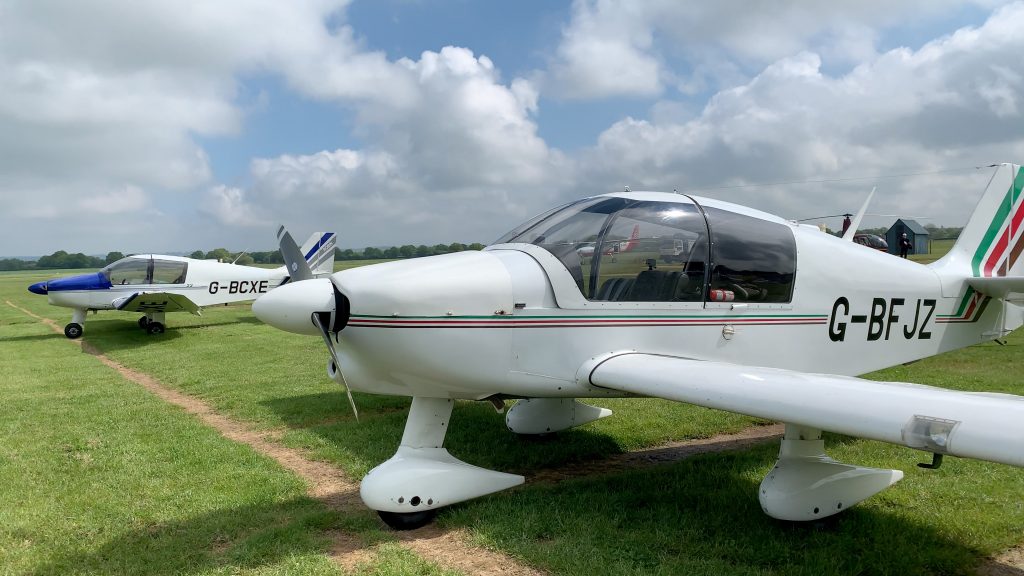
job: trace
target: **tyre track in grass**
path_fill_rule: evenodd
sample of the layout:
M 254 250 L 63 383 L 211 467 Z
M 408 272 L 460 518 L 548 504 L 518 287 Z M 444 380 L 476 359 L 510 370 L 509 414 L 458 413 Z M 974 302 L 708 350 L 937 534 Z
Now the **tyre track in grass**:
M 781 438 L 784 428 L 782 424 L 755 425 L 731 434 L 722 434 L 707 438 L 670 442 L 651 447 L 609 456 L 598 460 L 580 462 L 554 468 L 539 470 L 528 478 L 530 482 L 540 482 L 555 483 L 573 478 L 624 471 L 671 463 L 702 454 L 741 450 Z
M 179 407 L 231 440 L 246 444 L 258 452 L 271 458 L 306 481 L 309 487 L 306 493 L 332 510 L 343 513 L 358 513 L 366 510 L 359 496 L 359 484 L 349 478 L 340 470 L 326 463 L 309 459 L 302 451 L 281 445 L 271 440 L 280 431 L 256 431 L 244 424 L 218 413 L 203 401 L 168 387 L 149 375 L 129 368 L 111 359 L 86 341 L 78 339 L 70 341 L 128 380 L 141 386 L 162 400 Z M 462 531 L 445 531 L 434 525 L 420 529 L 396 534 L 399 543 L 421 557 L 442 567 L 474 575 L 493 576 L 508 574 L 516 576 L 540 576 L 544 573 L 518 563 L 507 555 L 470 545 Z M 339 530 L 327 531 L 330 540 L 329 556 L 349 573 L 361 565 L 373 562 L 376 547 L 366 547 L 359 538 Z M 63 329 L 53 320 L 39 316 L 6 300 L 8 305 L 48 326 L 63 337 Z
M 87 342 L 72 340 L 77 345 L 128 380 L 141 386 L 163 400 L 180 407 L 231 440 L 247 444 L 258 452 L 272 458 L 284 467 L 303 478 L 309 486 L 307 494 L 332 510 L 342 513 L 354 513 L 366 510 L 359 496 L 359 484 L 332 465 L 310 459 L 300 450 L 278 444 L 273 440 L 281 436 L 281 430 L 256 431 L 241 423 L 218 413 L 203 401 L 168 387 L 149 375 L 131 369 L 111 359 Z M 556 483 L 574 478 L 625 471 L 670 463 L 701 454 L 740 450 L 780 438 L 785 428 L 780 424 L 752 426 L 734 434 L 723 434 L 708 438 L 674 442 L 609 456 L 598 460 L 576 463 L 537 471 L 528 478 L 529 483 Z M 468 544 L 469 536 L 463 529 L 445 530 L 433 524 L 417 530 L 395 533 L 398 542 L 425 560 L 470 575 L 493 576 L 543 576 L 545 572 L 520 564 L 511 556 Z M 373 562 L 377 546 L 366 547 L 358 537 L 338 530 L 330 530 L 326 534 L 330 540 L 328 556 L 348 572 Z M 978 576 L 1024 576 L 1024 544 L 982 561 L 977 570 Z M 63 336 L 63 329 L 53 320 L 39 316 L 6 300 L 9 306 L 49 326 L 55 332 Z

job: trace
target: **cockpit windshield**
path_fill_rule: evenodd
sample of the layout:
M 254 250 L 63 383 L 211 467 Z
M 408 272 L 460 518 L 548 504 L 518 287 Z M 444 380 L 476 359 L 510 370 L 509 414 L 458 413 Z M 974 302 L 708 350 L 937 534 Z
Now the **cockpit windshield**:
M 696 206 L 689 201 L 669 202 L 640 201 L 626 198 L 597 197 L 569 205 L 507 235 L 497 242 L 531 243 L 545 248 L 564 264 L 585 296 L 591 300 L 610 301 L 702 301 L 708 250 L 706 223 Z
M 593 301 L 642 302 L 753 302 L 778 303 L 791 301 L 796 268 L 796 247 L 792 231 L 783 224 L 718 208 L 702 209 L 688 197 L 681 196 L 669 202 L 616 197 L 596 197 L 580 201 L 541 215 L 499 239 L 496 243 L 529 243 L 543 248 L 559 259 L 570 273 L 583 295 Z
M 112 285 L 141 285 L 164 284 L 181 284 L 185 282 L 187 270 L 187 262 L 183 261 L 154 258 L 126 257 L 105 267 L 100 271 Z
M 109 280 L 112 285 L 125 285 L 148 284 L 150 260 L 148 259 L 128 257 L 117 261 L 107 266 L 100 271 Z

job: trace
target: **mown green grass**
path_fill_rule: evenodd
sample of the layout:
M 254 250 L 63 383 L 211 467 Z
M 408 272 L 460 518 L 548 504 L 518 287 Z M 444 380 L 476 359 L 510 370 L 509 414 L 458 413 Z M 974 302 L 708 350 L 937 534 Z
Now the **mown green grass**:
M 902 482 L 823 525 L 799 527 L 767 519 L 757 505 L 757 485 L 774 463 L 777 444 L 734 453 L 706 455 L 672 465 L 550 484 L 532 485 L 452 507 L 439 516 L 443 525 L 467 528 L 478 543 L 498 549 L 555 574 L 742 574 L 965 573 L 984 557 L 1024 541 L 1024 513 L 1020 502 L 1024 481 L 1020 469 L 951 458 L 936 472 L 915 467 L 926 454 L 873 442 L 831 436 L 829 451 L 836 458 L 858 464 L 903 469 L 908 475 Z M 343 394 L 324 374 L 325 353 L 319 339 L 282 333 L 254 321 L 247 305 L 210 308 L 200 317 L 169 315 L 167 334 L 154 338 L 135 328 L 133 315 L 106 313 L 88 317 L 85 338 L 116 360 L 211 403 L 220 411 L 264 429 L 285 429 L 283 440 L 359 476 L 392 454 L 401 436 L 408 399 L 356 394 L 362 421 L 355 423 Z M 459 403 L 445 444 L 454 455 L 481 466 L 528 474 L 536 469 L 679 439 L 737 430 L 753 423 L 753 419 L 659 400 L 606 400 L 598 403 L 615 409 L 615 416 L 541 441 L 520 439 L 506 431 L 500 416 L 484 403 Z M 879 379 L 912 381 L 954 388 L 1024 393 L 1019 376 L 1024 354 L 1024 339 L 1012 335 L 1007 347 L 987 344 L 871 375 Z M 28 277 L 0 274 L 0 296 L 64 324 L 69 314 L 24 291 Z M 373 573 L 402 573 L 434 569 L 395 547 L 384 545 L 389 554 L 366 569 Z M 334 522 L 372 542 L 388 539 L 367 511 Z M 38 340 L 63 343 L 63 337 L 52 333 Z
M 305 497 L 303 482 L 246 447 L 228 441 L 177 409 L 163 403 L 69 343 L 60 341 L 49 328 L 3 304 L 0 308 L 0 498 L 0 572 L 7 574 L 153 574 L 284 573 L 334 574 L 339 571 L 325 558 L 322 530 L 338 523 L 321 505 Z
M 910 254 L 908 259 L 925 264 L 933 262 L 939 259 L 947 253 L 952 248 L 956 241 L 955 239 L 943 239 L 941 240 L 933 240 L 931 243 L 931 252 L 928 254 Z
M 775 521 L 761 513 L 757 499 L 757 485 L 774 464 L 778 446 L 774 443 L 742 452 L 708 455 L 647 470 L 574 480 L 555 485 L 529 486 L 516 492 L 458 508 L 440 519 L 448 525 L 469 527 L 478 543 L 499 548 L 559 574 L 949 574 L 968 573 L 982 558 L 1024 542 L 1024 475 L 1019 468 L 950 457 L 939 470 L 924 470 L 915 465 L 928 460 L 927 454 L 885 444 L 832 435 L 827 445 L 830 456 L 847 463 L 905 470 L 906 478 L 895 486 L 820 525 L 797 525 Z M 915 381 L 961 389 L 1024 393 L 1019 367 L 1024 359 L 1024 338 L 1015 334 L 1005 347 L 987 344 L 870 375 L 875 379 Z

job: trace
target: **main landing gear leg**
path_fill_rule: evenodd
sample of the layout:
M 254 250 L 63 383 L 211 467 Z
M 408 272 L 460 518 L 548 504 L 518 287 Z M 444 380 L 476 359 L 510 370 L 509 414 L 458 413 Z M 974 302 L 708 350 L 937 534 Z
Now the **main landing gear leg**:
M 451 399 L 414 397 L 400 446 L 392 458 L 370 471 L 361 483 L 360 497 L 368 507 L 377 511 L 386 524 L 399 531 L 418 528 L 430 522 L 439 508 L 516 486 L 524 482 L 524 477 L 489 470 L 467 464 L 453 457 L 442 447 L 454 403 Z
M 826 456 L 820 430 L 787 424 L 778 459 L 774 467 L 761 483 L 759 497 L 761 505 L 766 514 L 777 519 L 793 521 L 813 521 L 833 515 L 885 489 L 901 479 L 903 475 L 902 471 L 862 467 L 841 463 Z
M 65 326 L 64 331 L 65 336 L 70 339 L 76 339 L 82 336 L 83 332 L 83 328 L 87 311 L 86 309 L 81 309 L 77 308 L 73 310 L 73 314 L 71 322 Z
M 146 331 L 150 334 L 161 334 L 165 332 L 165 327 L 164 323 L 165 319 L 165 314 L 162 312 L 149 312 L 146 316 L 147 321 L 145 327 Z M 141 324 L 141 318 L 140 320 L 140 326 Z

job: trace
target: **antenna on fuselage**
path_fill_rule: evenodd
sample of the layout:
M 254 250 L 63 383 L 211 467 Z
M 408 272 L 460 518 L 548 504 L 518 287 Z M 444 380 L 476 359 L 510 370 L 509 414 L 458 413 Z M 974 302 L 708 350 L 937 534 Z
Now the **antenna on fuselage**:
M 854 217 L 852 221 L 843 234 L 842 239 L 848 241 L 853 241 L 853 238 L 866 212 L 868 206 L 872 199 L 877 187 L 873 187 L 860 209 Z

